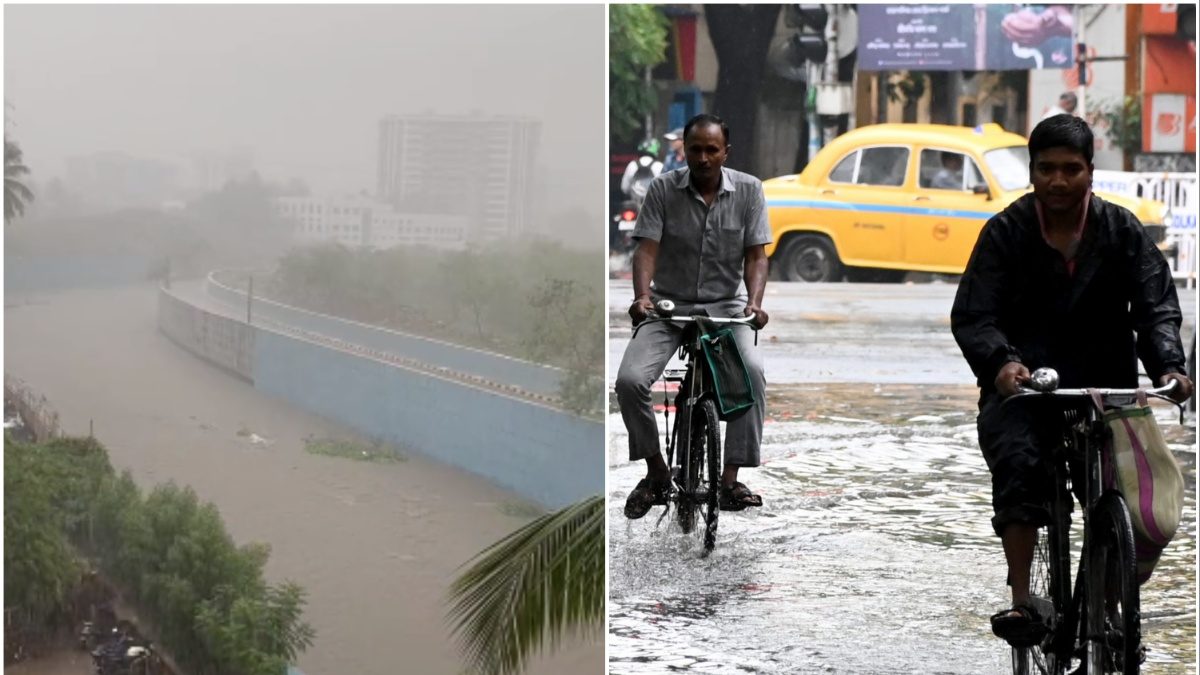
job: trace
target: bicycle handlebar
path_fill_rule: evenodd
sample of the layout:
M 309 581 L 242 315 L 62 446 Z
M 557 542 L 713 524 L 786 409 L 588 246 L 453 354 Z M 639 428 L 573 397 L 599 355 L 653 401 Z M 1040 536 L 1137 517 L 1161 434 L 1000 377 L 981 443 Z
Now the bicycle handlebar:
M 755 316 L 737 317 L 709 317 L 701 315 L 691 316 L 661 316 L 655 313 L 649 313 L 646 319 L 636 325 L 632 333 L 635 338 L 638 331 L 647 324 L 657 322 L 669 322 L 681 324 L 695 323 L 700 318 L 716 324 L 738 324 L 748 326 L 756 332 L 762 328 L 754 322 Z
M 1083 388 L 1063 389 L 1056 389 L 1045 391 L 1024 387 L 1018 387 L 1018 393 L 1009 398 L 1036 395 L 1060 397 L 1083 397 L 1090 398 L 1094 392 L 1102 397 L 1136 397 L 1139 391 L 1144 392 L 1146 396 L 1163 399 L 1175 403 L 1179 403 L 1165 396 L 1179 384 L 1175 381 L 1171 381 L 1166 386 L 1150 389 L 1115 389 L 1107 388 L 1087 389 Z
M 1147 389 L 1120 389 L 1104 388 L 1088 389 L 1084 388 L 1062 389 L 1057 388 L 1058 374 L 1051 369 L 1040 369 L 1031 375 L 1030 382 L 1043 382 L 1047 388 L 1039 389 L 1019 386 L 1017 393 L 1010 396 L 1001 403 L 1002 406 L 1016 399 L 1035 397 L 1065 398 L 1092 401 L 1093 394 L 1099 395 L 1102 401 L 1108 397 L 1135 400 L 1141 392 L 1148 398 L 1157 398 L 1176 405 L 1180 411 L 1180 423 L 1183 424 L 1183 403 L 1175 400 L 1166 395 L 1178 386 L 1178 382 L 1172 380 L 1162 387 Z
M 651 313 L 643 323 L 654 321 L 669 321 L 679 323 L 687 323 L 694 322 L 698 319 L 704 319 L 716 324 L 742 324 L 747 325 L 756 330 L 761 329 L 758 325 L 754 323 L 754 316 L 736 317 L 709 317 L 701 315 L 693 316 L 668 316 L 664 317 Z

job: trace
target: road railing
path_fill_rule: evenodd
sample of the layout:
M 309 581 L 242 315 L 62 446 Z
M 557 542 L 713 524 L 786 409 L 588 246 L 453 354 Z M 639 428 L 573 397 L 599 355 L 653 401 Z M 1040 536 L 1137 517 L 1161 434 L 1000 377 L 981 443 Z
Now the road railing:
M 1163 202 L 1167 206 L 1170 218 L 1166 231 L 1167 244 L 1175 251 L 1174 256 L 1168 258 L 1175 279 L 1189 287 L 1195 287 L 1197 282 L 1197 215 L 1200 210 L 1200 198 L 1196 173 L 1172 172 L 1124 172 L 1096 170 L 1093 175 L 1093 189 L 1131 197 L 1148 198 Z

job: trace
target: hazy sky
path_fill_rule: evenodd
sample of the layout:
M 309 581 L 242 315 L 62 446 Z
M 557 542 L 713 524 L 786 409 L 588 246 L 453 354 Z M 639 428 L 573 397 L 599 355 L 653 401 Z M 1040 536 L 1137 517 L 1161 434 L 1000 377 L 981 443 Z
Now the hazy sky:
M 386 114 L 413 112 L 526 114 L 543 121 L 539 161 L 548 171 L 550 211 L 577 205 L 598 210 L 605 193 L 604 93 L 607 87 L 603 6 L 284 6 L 8 6 L 4 8 L 4 93 L 8 133 L 20 143 L 36 182 L 63 175 L 65 157 L 116 149 L 135 156 L 181 160 L 191 153 L 251 148 L 259 171 L 268 179 L 304 178 L 318 195 L 375 190 L 377 121 Z

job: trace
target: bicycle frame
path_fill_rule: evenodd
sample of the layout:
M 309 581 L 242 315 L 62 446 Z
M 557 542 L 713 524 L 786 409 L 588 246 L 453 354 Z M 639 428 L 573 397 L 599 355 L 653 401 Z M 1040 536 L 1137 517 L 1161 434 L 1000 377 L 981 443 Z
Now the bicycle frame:
M 677 448 L 682 455 L 678 464 L 685 473 L 693 460 L 690 455 L 692 449 L 693 411 L 697 409 L 697 404 L 714 393 L 707 369 L 695 366 L 703 353 L 697 317 L 716 324 L 739 324 L 748 326 L 755 330 L 755 341 L 757 345 L 757 327 L 753 322 L 753 317 L 729 318 L 702 316 L 663 316 L 653 315 L 635 327 L 633 337 L 646 323 L 667 322 L 683 326 L 683 338 L 678 352 L 685 365 L 679 392 L 676 396 L 676 417 L 674 429 L 670 423 L 668 394 L 664 391 L 664 419 L 667 437 L 666 458 L 669 467 L 675 468 L 675 453 Z M 708 497 L 707 493 L 698 491 L 684 495 L 680 481 L 673 481 L 670 500 L 677 503 L 681 498 L 700 504 Z M 664 370 L 664 381 L 676 379 Z
M 679 350 L 679 355 L 685 362 L 685 371 L 676 400 L 676 426 L 672 434 L 668 424 L 667 460 L 668 466 L 674 467 L 674 452 L 676 447 L 681 448 L 680 467 L 689 467 L 691 460 L 693 423 L 691 415 L 704 396 L 711 396 L 711 387 L 706 369 L 696 367 L 697 359 L 702 357 L 702 349 L 698 327 L 694 322 L 684 328 L 684 339 Z M 672 490 L 677 499 L 686 498 L 699 503 L 707 495 L 693 494 L 683 495 L 677 490 Z
M 1072 585 L 1069 577 L 1056 580 L 1056 584 L 1071 585 L 1072 591 L 1064 613 L 1048 644 L 1048 652 L 1067 665 L 1081 646 L 1085 655 L 1089 653 L 1089 646 L 1103 639 L 1102 635 L 1092 635 L 1089 628 L 1103 622 L 1105 607 L 1087 607 L 1089 588 L 1094 573 L 1090 567 L 1092 548 L 1093 511 L 1108 494 L 1128 513 L 1124 498 L 1117 490 L 1105 489 L 1102 480 L 1101 452 L 1110 433 L 1104 421 L 1103 410 L 1092 395 L 1097 393 L 1101 403 L 1121 404 L 1136 400 L 1137 390 L 1113 389 L 1053 389 L 1045 391 L 1023 388 L 1004 402 L 1031 397 L 1056 399 L 1056 404 L 1062 406 L 1065 425 L 1064 445 L 1057 448 L 1053 461 L 1065 484 L 1067 499 L 1073 492 L 1080 501 L 1083 523 L 1083 538 L 1076 576 Z M 1062 556 L 1056 565 L 1064 576 L 1070 574 L 1069 550 L 1049 552 L 1054 556 Z M 1070 465 L 1079 459 L 1083 461 L 1082 486 L 1073 485 Z M 1146 396 L 1163 399 L 1178 404 L 1164 395 L 1172 389 L 1172 383 L 1166 387 L 1144 391 Z M 1072 411 L 1082 411 L 1081 419 L 1071 421 Z M 1065 526 L 1068 522 L 1059 522 L 1057 526 Z

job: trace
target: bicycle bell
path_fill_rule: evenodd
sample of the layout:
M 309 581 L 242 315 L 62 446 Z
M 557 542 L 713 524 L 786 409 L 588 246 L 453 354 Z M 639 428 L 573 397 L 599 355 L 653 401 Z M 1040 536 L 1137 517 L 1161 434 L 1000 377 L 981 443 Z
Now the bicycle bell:
M 1059 376 L 1056 370 L 1049 368 L 1038 368 L 1031 374 L 1029 384 L 1030 388 L 1040 392 L 1047 392 L 1057 390 L 1059 383 Z
M 675 308 L 675 304 L 673 301 L 666 299 L 660 299 L 656 304 L 657 311 L 664 316 L 670 316 Z

